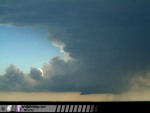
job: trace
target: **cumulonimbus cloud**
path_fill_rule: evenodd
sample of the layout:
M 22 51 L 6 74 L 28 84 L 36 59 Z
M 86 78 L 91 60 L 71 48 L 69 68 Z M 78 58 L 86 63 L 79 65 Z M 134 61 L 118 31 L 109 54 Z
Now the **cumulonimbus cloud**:
M 35 26 L 40 25 L 49 27 L 49 38 L 52 43 L 61 49 L 69 60 L 65 61 L 61 59 L 56 57 L 51 60 L 48 64 L 44 64 L 42 68 L 45 74 L 49 78 L 42 80 L 34 85 L 33 84 L 34 89 L 40 91 L 43 89 L 49 91 L 79 91 L 83 93 L 117 93 L 122 92 L 128 90 L 131 86 L 131 82 L 132 78 L 138 77 L 136 73 L 140 73 L 145 71 L 149 71 L 150 63 L 150 54 L 149 50 L 150 46 L 150 38 L 149 40 L 150 35 L 149 31 L 150 27 L 150 18 L 149 14 L 150 8 L 149 9 L 150 3 L 146 1 L 130 1 L 132 0 L 122 1 L 116 0 L 112 2 L 111 0 L 93 1 L 62 1 L 52 0 L 54 1 L 44 0 L 35 0 L 27 1 L 23 0 L 22 1 L 16 0 L 3 1 L 0 5 L 0 24 L 11 24 L 15 26 Z M 14 84 L 18 81 L 16 80 L 24 81 L 24 79 L 19 75 L 24 76 L 22 72 L 13 73 L 8 73 L 6 69 L 6 73 L 0 80 L 16 81 Z M 31 69 L 31 73 L 30 80 L 34 81 L 38 81 L 41 79 L 36 80 L 40 73 L 38 70 Z M 13 85 L 7 88 L 5 84 L 11 84 L 11 82 L 1 82 L 1 90 L 10 90 Z M 24 87 L 23 83 L 25 84 L 27 81 L 23 82 L 18 82 L 17 84 L 23 84 L 17 87 L 24 90 L 29 89 Z M 17 79 L 15 80 L 11 78 L 7 79 L 7 76 L 13 77 L 10 75 L 14 75 Z M 61 44 L 57 42 L 62 42 Z

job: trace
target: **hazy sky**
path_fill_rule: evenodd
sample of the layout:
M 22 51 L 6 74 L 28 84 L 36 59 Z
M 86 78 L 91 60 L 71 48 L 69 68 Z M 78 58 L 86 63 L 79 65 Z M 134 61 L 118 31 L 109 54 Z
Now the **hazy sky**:
M 15 92 L 80 92 L 83 94 L 107 94 L 105 95 L 121 94 L 132 91 L 140 92 L 141 91 L 149 90 L 150 86 L 150 43 L 150 1 L 148 0 L 103 0 L 84 0 L 80 1 L 74 0 L 32 0 L 28 1 L 24 0 L 0 0 L 0 76 L 0 92 L 6 92 L 8 91 Z M 120 98 L 118 96 L 114 98 Z

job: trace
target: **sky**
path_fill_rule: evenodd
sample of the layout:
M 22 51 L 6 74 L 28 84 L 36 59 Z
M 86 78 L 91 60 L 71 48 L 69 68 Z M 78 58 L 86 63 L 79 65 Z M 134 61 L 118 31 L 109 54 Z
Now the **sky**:
M 25 27 L 26 28 L 9 26 L 5 25 L 1 25 L 0 28 L 0 35 L 1 55 L 0 59 L 2 59 L 1 62 L 1 70 L 0 68 L 1 74 L 4 74 L 5 70 L 6 67 L 10 64 L 14 64 L 17 66 L 26 73 L 29 71 L 31 66 L 34 67 L 39 68 L 42 66 L 43 62 L 48 62 L 52 57 L 56 56 L 63 57 L 63 54 L 61 54 L 59 48 L 54 47 L 47 38 L 48 32 L 46 29 Z
M 107 100 L 108 95 L 111 95 L 110 101 L 121 100 L 125 97 L 129 100 L 133 100 L 129 97 L 135 97 L 134 100 L 149 100 L 149 98 L 145 98 L 150 88 L 150 51 L 149 53 L 150 45 L 150 1 L 148 0 L 113 0 L 88 0 L 84 1 L 68 0 L 31 0 L 27 2 L 26 0 L 0 0 L 0 53 L 1 51 L 0 60 L 0 95 L 9 93 L 18 92 L 18 95 L 37 94 L 49 95 L 53 93 L 59 94 L 64 93 L 75 96 L 78 93 L 78 98 L 74 98 L 70 99 L 65 97 L 61 97 L 67 100 L 86 100 L 94 101 L 97 100 Z M 27 95 L 25 100 L 31 100 L 29 98 Z M 10 98 L 14 98 L 13 94 Z M 41 100 L 45 98 L 41 96 Z M 90 94 L 89 98 L 86 97 Z M 140 97 L 141 92 L 143 92 Z

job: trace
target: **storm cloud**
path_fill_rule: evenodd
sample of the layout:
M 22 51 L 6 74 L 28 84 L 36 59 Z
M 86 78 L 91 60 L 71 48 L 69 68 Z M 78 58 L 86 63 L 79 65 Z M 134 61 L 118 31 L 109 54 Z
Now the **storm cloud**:
M 39 71 L 32 68 L 30 74 L 26 75 L 21 72 L 12 66 L 6 70 L 6 74 L 1 77 L 0 81 L 7 81 L 1 83 L 0 90 L 10 90 L 12 86 L 20 85 L 20 90 L 25 90 L 50 91 L 78 91 L 84 93 L 121 93 L 131 88 L 133 78 L 139 77 L 139 73 L 149 72 L 150 66 L 150 51 L 149 53 L 150 46 L 149 41 L 150 43 L 150 2 L 147 0 L 122 0 L 124 1 L 116 0 L 113 1 L 109 0 L 88 0 L 84 1 L 62 0 L 32 0 L 28 1 L 24 0 L 0 0 L 0 24 L 7 24 L 15 26 L 46 26 L 49 30 L 49 40 L 63 52 L 67 60 L 65 60 L 55 57 L 48 63 L 43 64 L 44 75 L 48 78 L 40 80 L 40 79 L 36 77 L 41 77 Z M 25 85 L 28 81 L 23 78 L 24 75 L 37 82 L 29 88 Z M 11 80 L 13 84 L 5 88 L 6 84 L 11 84 Z M 14 76 L 12 81 L 12 76 Z
M 30 88 L 31 84 L 29 84 L 30 80 L 31 79 L 27 77 L 29 76 L 27 76 L 22 72 L 14 65 L 11 64 L 11 65 L 7 67 L 6 72 L 3 76 L 0 76 L 0 90 L 5 91 L 17 91 L 21 90 L 19 91 L 28 90 Z

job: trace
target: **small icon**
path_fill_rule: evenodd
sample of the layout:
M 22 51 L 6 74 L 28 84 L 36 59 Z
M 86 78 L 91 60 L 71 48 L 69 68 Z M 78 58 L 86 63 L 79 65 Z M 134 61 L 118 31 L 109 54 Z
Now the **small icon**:
M 7 108 L 6 112 L 7 110 L 7 112 L 11 112 L 12 105 L 8 105 Z
M 7 112 L 21 112 L 21 105 L 8 105 L 7 108 Z
M 16 105 L 16 112 L 21 112 L 21 105 Z
M 5 111 L 5 107 L 1 107 L 1 110 L 4 111 Z

